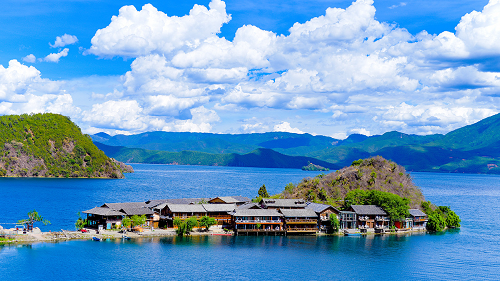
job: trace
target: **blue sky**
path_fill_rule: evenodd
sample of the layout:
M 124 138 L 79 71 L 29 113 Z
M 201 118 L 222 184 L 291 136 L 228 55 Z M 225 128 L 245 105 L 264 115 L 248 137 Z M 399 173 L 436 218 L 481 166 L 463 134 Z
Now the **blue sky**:
M 414 134 L 444 133 L 500 112 L 499 93 L 500 77 L 500 0 L 480 1 L 297 1 L 81 1 L 75 0 L 59 1 L 6 0 L 0 13 L 0 115 L 39 112 L 55 112 L 70 116 L 86 133 L 104 132 L 129 134 L 155 130 L 227 133 L 243 133 L 277 131 L 318 134 L 342 138 L 354 133 L 372 135 L 394 130 Z

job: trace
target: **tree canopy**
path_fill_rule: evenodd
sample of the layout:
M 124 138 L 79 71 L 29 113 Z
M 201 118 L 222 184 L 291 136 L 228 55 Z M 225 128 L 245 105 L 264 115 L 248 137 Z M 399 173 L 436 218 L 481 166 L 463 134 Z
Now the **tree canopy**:
M 45 225 L 50 224 L 50 221 L 47 220 L 40 216 L 36 210 L 35 210 L 28 212 L 28 219 L 19 220 L 19 223 L 22 224 L 26 224 L 27 227 L 29 231 L 32 231 L 33 230 L 33 226 L 35 222 L 41 222 Z

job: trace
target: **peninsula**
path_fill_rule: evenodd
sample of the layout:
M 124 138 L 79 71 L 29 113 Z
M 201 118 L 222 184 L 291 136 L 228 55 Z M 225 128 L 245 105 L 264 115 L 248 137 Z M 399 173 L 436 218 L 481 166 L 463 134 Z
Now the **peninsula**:
M 0 116 L 0 177 L 71 177 L 76 178 L 80 177 L 93 178 L 123 178 L 125 172 L 133 172 L 132 167 L 108 157 L 94 145 L 90 137 L 82 133 L 79 127 L 74 124 L 69 118 L 58 114 L 44 113 L 46 114 L 28 114 Z

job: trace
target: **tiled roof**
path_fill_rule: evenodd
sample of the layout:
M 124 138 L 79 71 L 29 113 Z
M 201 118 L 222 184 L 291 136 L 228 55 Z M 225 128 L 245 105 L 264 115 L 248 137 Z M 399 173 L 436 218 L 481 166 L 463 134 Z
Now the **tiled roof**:
M 237 207 L 238 210 L 243 209 L 263 209 L 256 203 L 248 202 L 244 204 Z
M 90 214 L 105 216 L 124 216 L 125 214 L 125 213 L 108 208 L 104 207 L 95 207 L 95 208 L 85 211 L 83 211 L 83 213 Z
M 381 207 L 374 205 L 351 205 L 352 208 L 356 214 L 361 215 L 382 215 L 386 216 L 387 214 Z
M 236 204 L 202 204 L 203 208 L 208 212 L 231 212 L 235 210 L 236 208 Z
M 216 197 L 209 201 L 211 201 L 215 199 L 219 199 L 226 203 L 240 203 L 249 202 L 250 200 L 249 198 L 241 196 L 223 196 L 219 197 Z
M 310 209 L 281 209 L 280 212 L 286 217 L 291 218 L 296 217 L 300 217 L 317 218 L 318 216 L 314 210 Z
M 129 209 L 136 208 L 141 208 L 146 206 L 146 203 L 144 202 L 125 202 L 121 203 L 106 203 L 100 207 L 107 207 L 114 210 L 119 210 L 125 208 Z
M 307 206 L 306 202 L 302 199 L 262 199 L 262 201 L 261 201 L 265 206 L 270 207 L 284 208 L 287 207 L 300 208 L 304 208 Z
M 329 208 L 333 208 L 338 214 L 339 210 L 334 207 L 333 207 L 330 205 L 316 203 L 308 202 L 307 205 L 306 209 L 311 209 L 315 211 L 316 213 L 320 213 Z
M 124 213 L 129 216 L 138 215 L 151 215 L 155 213 L 150 209 L 148 208 L 122 208 L 120 211 Z
M 276 216 L 280 217 L 284 216 L 277 211 L 273 209 L 242 209 L 244 210 L 237 209 L 234 214 L 235 217 L 244 216 L 272 216 L 276 217 Z
M 190 213 L 188 212 L 199 213 L 206 213 L 206 211 L 201 204 L 167 204 L 167 206 L 170 210 L 172 212 L 176 213 L 176 212 L 180 213 L 185 212 Z
M 424 212 L 418 209 L 409 209 L 409 211 L 410 215 L 414 217 L 427 216 Z

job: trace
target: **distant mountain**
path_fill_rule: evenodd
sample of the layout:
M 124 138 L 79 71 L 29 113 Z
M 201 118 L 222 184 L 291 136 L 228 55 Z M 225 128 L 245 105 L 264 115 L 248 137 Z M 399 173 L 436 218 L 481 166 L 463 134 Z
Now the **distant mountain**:
M 82 134 L 81 130 L 67 117 L 61 115 L 48 113 L 44 114 L 30 114 L 0 116 L 0 176 L 15 177 L 79 177 L 102 178 L 123 178 L 123 172 L 133 171 L 131 167 L 111 159 L 95 146 L 89 136 Z
M 133 148 L 110 146 L 95 142 L 96 146 L 102 150 L 109 156 L 121 161 L 132 163 L 167 164 L 180 165 L 193 165 L 216 166 L 251 167 L 274 168 L 295 168 L 299 169 L 309 163 L 313 163 L 325 167 L 332 169 L 339 169 L 337 165 L 309 157 L 299 156 L 290 156 L 279 153 L 270 149 L 259 148 L 249 153 L 243 155 L 234 153 L 220 154 L 213 154 L 202 152 L 189 151 L 175 152 L 157 151 Z
M 403 165 L 409 171 L 453 172 L 476 173 L 491 173 L 500 174 L 500 113 L 471 125 L 452 131 L 445 135 L 436 134 L 423 136 L 406 134 L 394 131 L 370 137 L 358 134 L 350 135 L 346 140 L 339 140 L 324 136 L 314 136 L 307 134 L 298 134 L 277 132 L 258 134 L 222 134 L 155 132 L 129 136 L 120 135 L 110 136 L 104 133 L 100 133 L 92 136 L 93 140 L 110 146 L 121 146 L 127 148 L 140 148 L 148 151 L 133 150 L 122 150 L 121 155 L 134 156 L 135 162 L 148 161 L 147 163 L 172 161 L 181 154 L 172 154 L 166 157 L 167 152 L 178 152 L 189 151 L 190 155 L 196 151 L 210 154 L 206 161 L 212 163 L 209 158 L 221 154 L 244 155 L 250 160 L 250 154 L 255 153 L 256 149 L 271 149 L 283 155 L 294 156 L 303 156 L 315 159 L 312 163 L 331 168 L 316 161 L 320 160 L 335 166 L 348 166 L 355 160 L 379 155 Z M 127 161 L 126 157 L 119 159 Z M 196 155 L 201 158 L 202 153 Z

